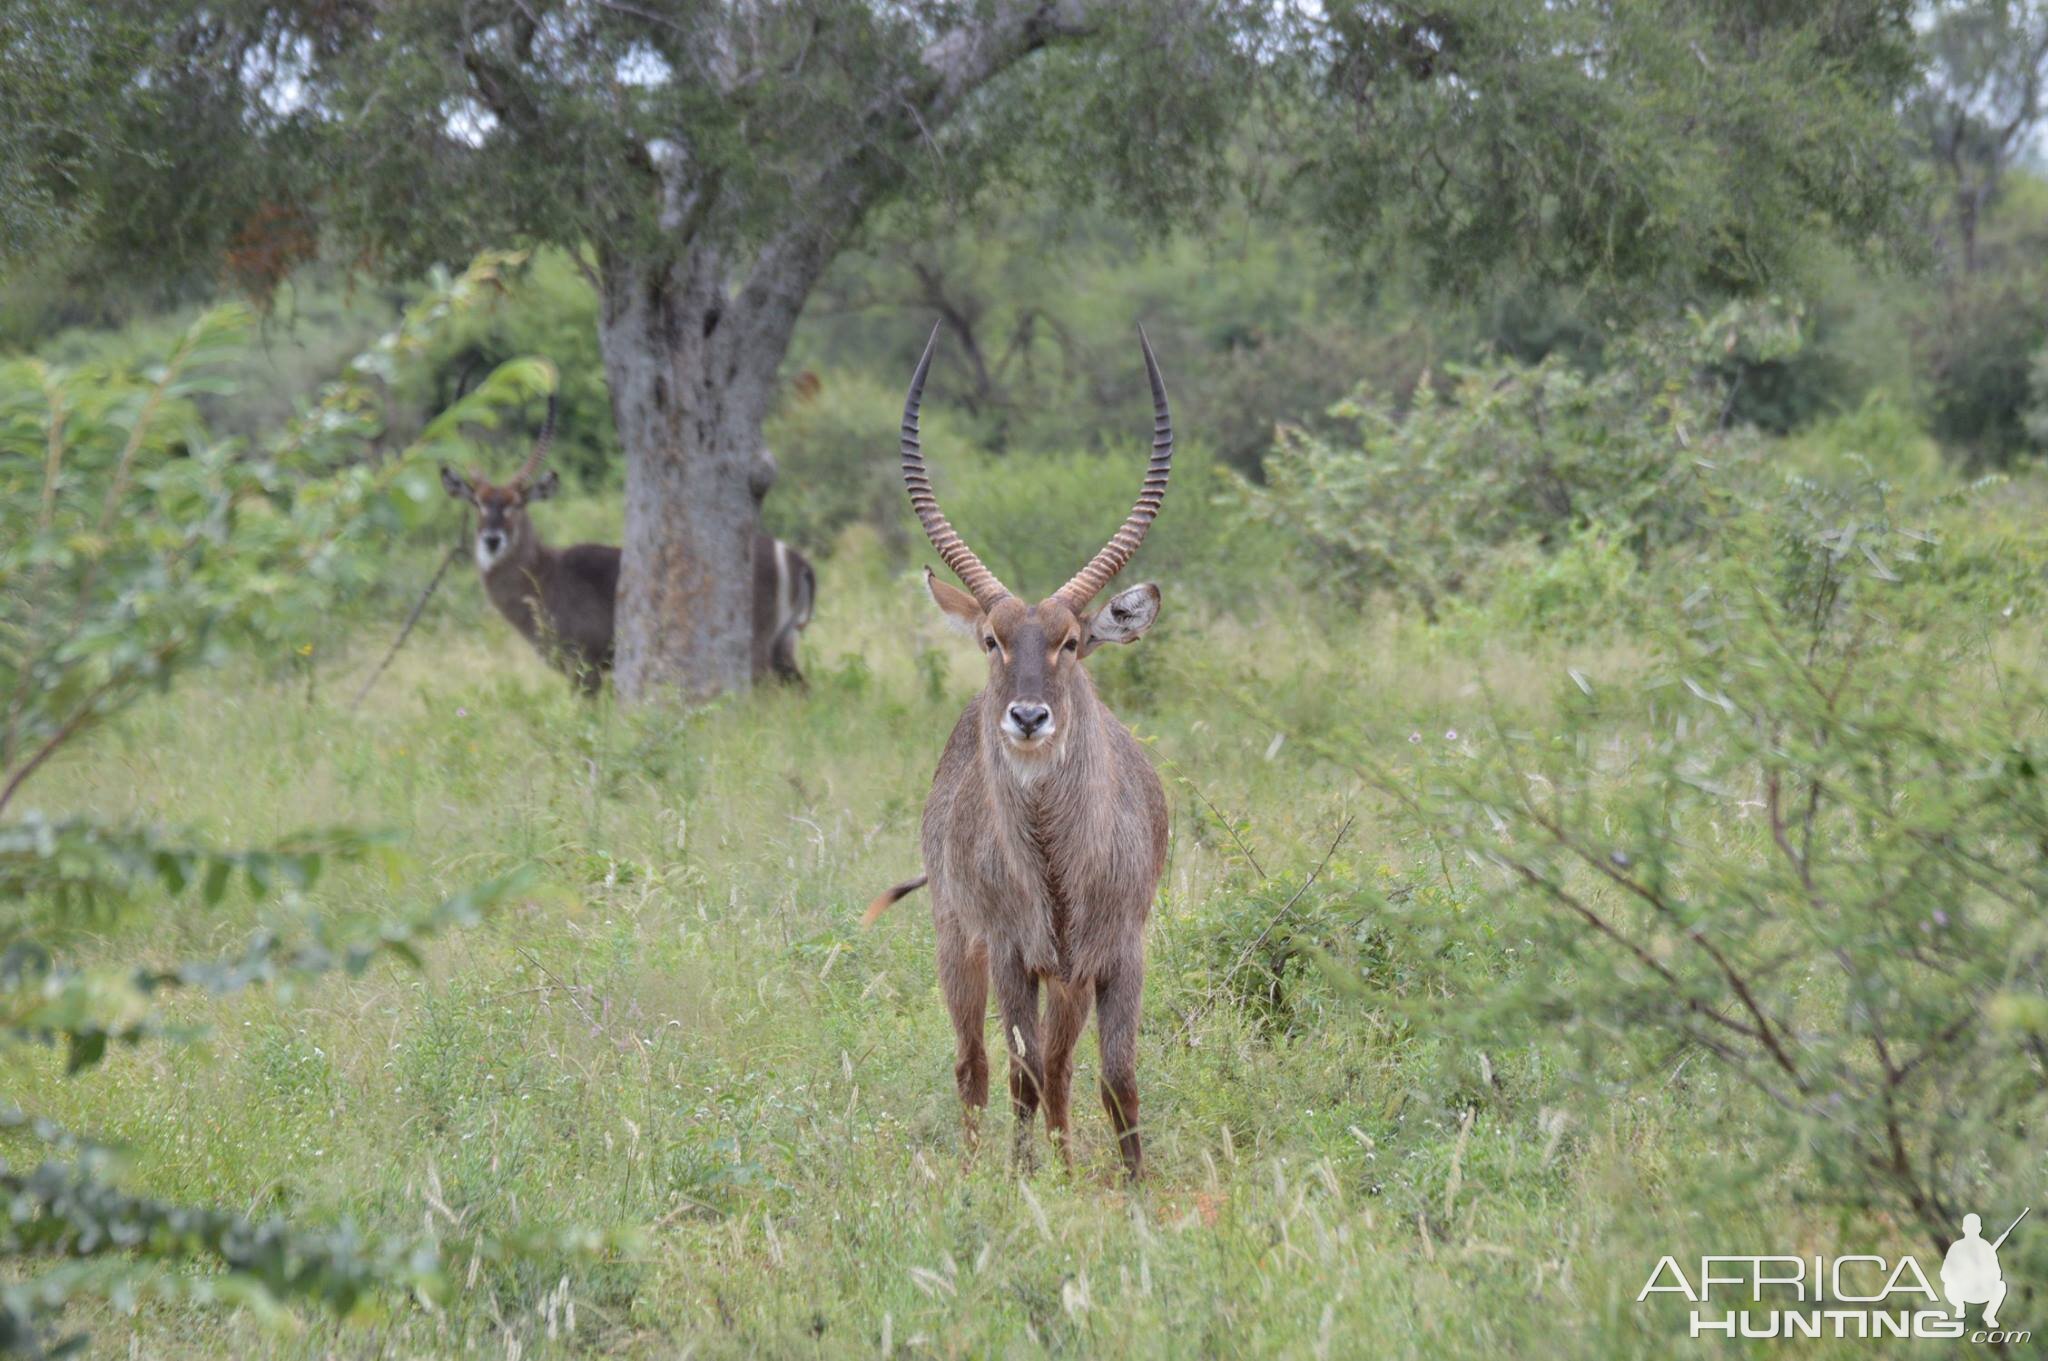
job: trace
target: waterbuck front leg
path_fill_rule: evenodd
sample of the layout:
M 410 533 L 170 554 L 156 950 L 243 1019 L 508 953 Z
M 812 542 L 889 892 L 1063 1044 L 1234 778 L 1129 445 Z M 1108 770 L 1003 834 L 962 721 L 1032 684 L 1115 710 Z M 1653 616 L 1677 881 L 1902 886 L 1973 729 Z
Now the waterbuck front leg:
M 1049 982 L 1046 1011 L 1044 1103 L 1049 1136 L 1069 1169 L 1073 1165 L 1069 1127 L 1070 1092 L 1074 1051 L 1085 1026 L 1093 997 L 1093 983 L 1084 980 L 1065 984 Z
M 1019 1170 L 1029 1173 L 1035 1165 L 1033 1136 L 1036 1113 L 1044 1088 L 1044 1060 L 1039 1031 L 1039 980 L 1014 950 L 991 951 L 991 964 L 1006 1043 L 1010 1048 L 1009 1083 L 1015 1120 L 1013 1160 Z
M 938 950 L 938 971 L 945 1002 L 956 1033 L 956 1083 L 962 1106 L 963 1134 L 970 1150 L 979 1144 L 981 1116 L 988 1101 L 988 1064 L 984 1041 L 989 978 L 987 945 L 982 938 L 968 934 L 949 914 L 934 910 Z
M 1102 1067 L 1101 1098 L 1115 1130 L 1127 1175 L 1134 1181 L 1142 1177 L 1143 1163 L 1139 1124 L 1139 1102 L 1135 1076 L 1135 1056 L 1143 975 L 1142 960 L 1126 963 L 1096 981 L 1098 1035 Z

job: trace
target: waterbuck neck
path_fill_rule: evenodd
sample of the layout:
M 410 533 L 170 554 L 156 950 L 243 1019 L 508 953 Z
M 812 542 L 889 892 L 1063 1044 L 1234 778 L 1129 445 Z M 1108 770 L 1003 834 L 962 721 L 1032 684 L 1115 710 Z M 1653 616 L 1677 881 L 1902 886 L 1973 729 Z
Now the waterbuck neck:
M 993 692 L 984 693 L 981 762 L 996 822 L 1017 830 L 1016 849 L 1032 868 L 1047 915 L 1057 977 L 1064 983 L 1073 979 L 1074 957 L 1072 935 L 1075 909 L 1062 868 L 1076 847 L 1091 835 L 1112 765 L 1105 744 L 1106 726 L 1114 722 L 1077 666 L 1066 682 L 1065 715 L 1051 742 L 1041 749 L 1020 751 L 1005 737 Z
M 538 613 L 547 584 L 552 553 L 541 541 L 529 522 L 508 547 L 481 574 L 487 597 L 520 633 L 530 639 L 538 638 L 541 630 L 541 621 Z

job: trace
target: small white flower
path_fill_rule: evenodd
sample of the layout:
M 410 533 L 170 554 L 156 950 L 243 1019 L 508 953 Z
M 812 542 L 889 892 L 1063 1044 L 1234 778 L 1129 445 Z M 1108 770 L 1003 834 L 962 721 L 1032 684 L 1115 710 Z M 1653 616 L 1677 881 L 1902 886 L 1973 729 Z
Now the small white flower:
M 1419 744 L 1422 739 L 1419 731 L 1412 731 L 1408 739 L 1411 744 Z
M 1445 731 L 1444 740 L 1451 742 L 1457 741 L 1459 736 L 1458 732 L 1454 729 L 1449 729 Z

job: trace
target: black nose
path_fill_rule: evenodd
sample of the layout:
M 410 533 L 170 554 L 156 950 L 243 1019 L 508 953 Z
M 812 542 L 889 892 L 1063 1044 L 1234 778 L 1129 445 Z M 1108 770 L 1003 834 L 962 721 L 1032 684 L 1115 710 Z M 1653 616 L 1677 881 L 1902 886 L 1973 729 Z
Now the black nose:
M 1025 737 L 1029 737 L 1050 721 L 1050 710 L 1046 705 L 1038 703 L 1012 703 L 1008 709 L 1008 715 L 1012 723 Z
M 502 546 L 503 536 L 496 532 L 487 532 L 480 537 L 486 549 L 495 552 Z

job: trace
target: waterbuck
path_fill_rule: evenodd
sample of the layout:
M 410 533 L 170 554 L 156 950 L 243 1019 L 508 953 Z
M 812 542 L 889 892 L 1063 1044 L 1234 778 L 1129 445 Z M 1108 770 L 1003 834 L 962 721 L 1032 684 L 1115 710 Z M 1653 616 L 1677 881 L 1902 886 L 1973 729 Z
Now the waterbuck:
M 474 473 L 464 477 L 444 465 L 439 472 L 447 494 L 475 505 L 480 517 L 472 549 L 487 596 L 519 633 L 587 695 L 597 693 L 613 663 L 615 602 L 622 554 L 617 546 L 585 543 L 558 550 L 545 545 L 527 513 L 528 504 L 553 497 L 560 487 L 557 473 L 542 470 L 555 425 L 556 405 L 551 397 L 546 421 L 524 465 L 509 482 L 495 486 Z M 802 684 L 796 656 L 796 635 L 811 621 L 816 591 L 815 573 L 805 557 L 782 541 L 757 533 L 752 560 L 754 613 L 753 677 L 757 682 L 771 676 Z
M 983 1027 L 991 974 L 1008 1043 L 1016 1161 L 1031 1166 L 1033 1119 L 1042 1098 L 1050 1138 L 1069 1161 L 1068 1124 L 1073 1051 L 1094 1005 L 1101 1058 L 1101 1094 L 1130 1177 L 1143 1174 L 1135 1054 L 1143 973 L 1143 931 L 1167 851 L 1168 811 L 1162 786 L 1134 736 L 1098 697 L 1082 663 L 1098 646 L 1136 641 L 1157 618 L 1161 592 L 1151 583 L 1124 589 L 1092 612 L 1088 607 L 1133 556 L 1163 502 L 1172 456 L 1171 421 L 1163 379 L 1141 328 L 1140 337 L 1155 407 L 1153 452 L 1136 505 L 1102 551 L 1056 593 L 1033 605 L 1009 592 L 948 524 L 933 493 L 917 439 L 920 397 L 937 337 L 936 327 L 911 380 L 901 426 L 901 466 L 912 506 L 934 548 L 967 589 L 959 589 L 926 572 L 926 587 L 947 618 L 975 639 L 988 658 L 987 686 L 967 705 L 944 748 L 924 813 L 921 844 L 925 874 L 890 889 L 869 907 L 865 921 L 928 881 L 932 887 L 939 979 L 957 1037 L 955 1074 L 969 1142 L 976 1140 L 989 1086 Z M 1041 983 L 1048 997 L 1043 1025 L 1038 1011 Z

